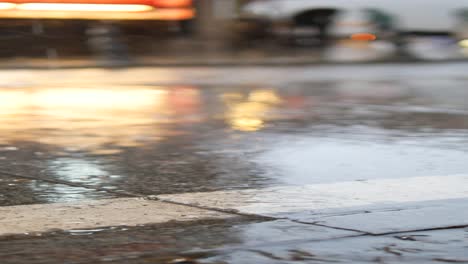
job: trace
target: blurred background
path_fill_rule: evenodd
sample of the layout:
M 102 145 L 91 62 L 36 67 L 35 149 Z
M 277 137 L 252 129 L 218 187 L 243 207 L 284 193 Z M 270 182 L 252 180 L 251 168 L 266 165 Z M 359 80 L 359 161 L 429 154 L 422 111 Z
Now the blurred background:
M 143 0 L 11 0 L 0 3 L 0 56 L 3 62 L 20 63 L 31 59 L 52 61 L 59 60 L 80 63 L 83 59 L 111 63 L 149 63 L 178 64 L 219 63 L 292 63 L 400 60 L 462 60 L 468 57 L 468 0 L 414 0 L 408 1 L 368 0 Z

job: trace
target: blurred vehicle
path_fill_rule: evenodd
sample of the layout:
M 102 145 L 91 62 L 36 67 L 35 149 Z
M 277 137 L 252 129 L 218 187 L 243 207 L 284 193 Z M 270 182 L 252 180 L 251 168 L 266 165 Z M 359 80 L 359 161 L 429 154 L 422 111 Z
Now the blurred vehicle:
M 161 20 L 182 21 L 190 19 L 194 17 L 194 11 L 192 7 L 192 0 L 8 0 L 0 2 L 0 19 L 44 19 L 67 20 L 74 19 L 97 20 L 110 20 L 114 21 L 131 20 Z
M 0 24 L 2 37 L 7 38 L 8 31 L 14 37 L 18 35 L 26 35 L 24 28 L 31 27 L 31 35 L 42 35 L 47 32 L 50 38 L 64 39 L 81 35 L 85 37 L 90 48 L 94 53 L 107 58 L 123 58 L 127 56 L 125 38 L 121 36 L 123 29 L 129 28 L 132 33 L 138 30 L 155 30 L 159 24 L 159 29 L 178 28 L 180 33 L 189 33 L 192 20 L 195 16 L 195 9 L 192 0 L 4 0 L 0 0 Z
M 281 39 L 295 42 L 314 41 L 318 44 L 325 44 L 332 39 L 341 39 L 374 40 L 378 38 L 390 38 L 395 41 L 400 41 L 402 36 L 415 35 L 443 35 L 458 36 L 461 42 L 466 38 L 466 27 L 468 19 L 468 0 L 341 0 L 259 0 L 251 2 L 243 7 L 239 20 L 254 23 L 269 24 L 263 30 Z

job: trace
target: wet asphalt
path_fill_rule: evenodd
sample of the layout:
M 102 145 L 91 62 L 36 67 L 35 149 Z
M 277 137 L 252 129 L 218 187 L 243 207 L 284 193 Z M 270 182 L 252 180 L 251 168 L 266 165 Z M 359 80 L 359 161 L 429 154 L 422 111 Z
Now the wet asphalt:
M 298 186 L 309 184 L 463 174 L 468 171 L 468 102 L 468 77 L 449 76 L 432 80 L 387 77 L 344 81 L 339 79 L 272 82 L 259 80 L 223 85 L 203 84 L 203 80 L 184 81 L 179 84 L 112 85 L 104 88 L 77 83 L 52 86 L 20 86 L 0 89 L 0 206 L 77 201 L 121 197 L 249 189 L 289 185 Z M 422 232 L 362 239 L 362 233 L 300 224 L 288 220 L 262 221 L 256 219 L 240 218 L 236 220 L 216 220 L 184 224 L 173 223 L 133 228 L 118 227 L 78 232 L 60 231 L 44 234 L 0 237 L 0 263 L 291 263 L 356 262 L 397 263 L 404 261 L 415 263 L 468 261 L 465 229 L 444 230 L 428 234 Z M 357 245 L 354 249 L 345 248 L 350 239 Z M 463 64 L 453 67 L 467 67 Z

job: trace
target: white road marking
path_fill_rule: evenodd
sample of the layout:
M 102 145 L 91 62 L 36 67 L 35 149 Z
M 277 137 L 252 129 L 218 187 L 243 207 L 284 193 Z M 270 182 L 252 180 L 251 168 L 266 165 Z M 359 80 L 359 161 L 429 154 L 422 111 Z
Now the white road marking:
M 447 176 L 418 177 L 399 179 L 391 179 L 344 182 L 298 186 L 274 187 L 256 190 L 222 191 L 206 193 L 192 193 L 157 196 L 162 200 L 178 202 L 179 203 L 199 205 L 213 208 L 237 210 L 243 213 L 273 216 L 280 214 L 329 209 L 361 208 L 370 207 L 375 208 L 379 206 L 383 208 L 402 203 L 414 203 L 418 202 L 468 198 L 468 175 L 453 175 Z
M 94 201 L 84 201 L 80 203 L 44 204 L 0 207 L 0 235 L 11 234 L 19 234 L 31 232 L 45 232 L 52 229 L 60 229 L 64 230 L 79 229 L 92 229 L 100 227 L 115 226 L 131 226 L 162 223 L 174 220 L 181 221 L 190 221 L 211 218 L 209 219 L 228 218 L 233 215 L 213 211 L 198 209 L 186 206 L 183 206 L 136 198 L 120 198 L 118 199 L 109 199 Z

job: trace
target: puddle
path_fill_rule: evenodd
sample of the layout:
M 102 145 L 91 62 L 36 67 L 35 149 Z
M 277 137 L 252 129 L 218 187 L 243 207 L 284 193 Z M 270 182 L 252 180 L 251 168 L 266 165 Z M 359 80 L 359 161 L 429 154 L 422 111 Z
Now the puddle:
M 327 137 L 301 136 L 292 137 L 284 136 L 276 136 L 277 141 L 269 146 L 268 150 L 257 156 L 254 160 L 261 167 L 266 167 L 271 171 L 269 175 L 280 183 L 296 185 L 361 180 L 399 178 L 463 174 L 468 172 L 468 149 L 455 143 L 443 147 L 444 143 L 437 144 L 438 139 L 444 142 L 451 139 L 434 137 L 427 138 L 419 137 L 407 139 L 397 139 L 383 135 L 369 138 L 365 136 L 349 136 L 344 133 L 340 138 L 332 135 Z

